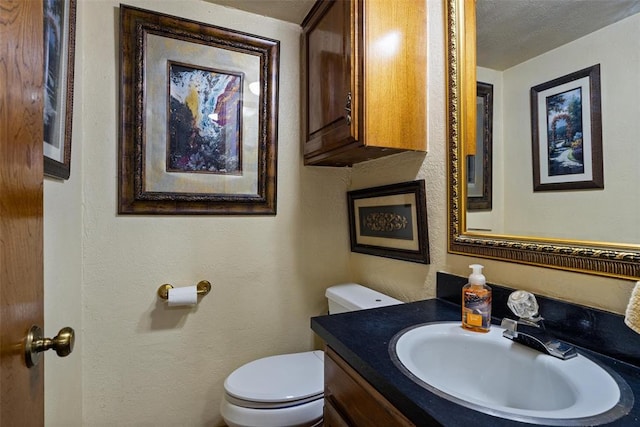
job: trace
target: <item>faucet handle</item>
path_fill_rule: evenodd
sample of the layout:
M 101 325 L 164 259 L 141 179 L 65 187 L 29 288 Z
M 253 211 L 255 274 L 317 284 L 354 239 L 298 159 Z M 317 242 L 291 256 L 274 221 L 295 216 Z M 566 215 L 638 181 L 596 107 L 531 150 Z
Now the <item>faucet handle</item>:
M 520 318 L 535 321 L 539 320 L 539 312 L 538 314 L 539 307 L 535 297 L 532 293 L 522 290 L 518 290 L 511 293 L 508 298 L 507 304 L 513 313 Z

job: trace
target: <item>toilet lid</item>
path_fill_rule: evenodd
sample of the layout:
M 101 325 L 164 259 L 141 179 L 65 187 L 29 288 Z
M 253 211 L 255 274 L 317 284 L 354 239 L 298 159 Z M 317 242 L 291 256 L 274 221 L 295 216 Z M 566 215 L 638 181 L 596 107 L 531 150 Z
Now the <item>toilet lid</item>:
M 225 390 L 228 394 L 239 399 L 255 402 L 286 402 L 304 399 L 318 395 L 322 395 L 324 386 L 323 362 L 325 354 L 321 351 L 306 352 L 273 356 L 260 359 L 250 362 L 237 369 L 227 377 L 224 384 Z

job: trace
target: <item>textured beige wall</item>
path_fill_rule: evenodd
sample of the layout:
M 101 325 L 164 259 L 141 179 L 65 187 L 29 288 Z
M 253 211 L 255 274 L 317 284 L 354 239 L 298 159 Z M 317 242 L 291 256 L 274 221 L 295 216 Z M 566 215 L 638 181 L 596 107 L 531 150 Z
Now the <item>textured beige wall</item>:
M 308 318 L 326 312 L 325 287 L 348 279 L 348 243 L 345 195 L 350 169 L 303 169 L 300 155 L 299 62 L 300 27 L 199 1 L 129 1 L 130 5 L 281 40 L 280 65 L 278 150 L 278 216 L 116 216 L 118 100 L 118 1 L 92 1 L 84 3 L 79 20 L 83 34 L 78 45 L 80 56 L 84 57 L 82 111 L 83 119 L 82 134 L 84 175 L 83 208 L 83 404 L 83 426 L 190 426 L 223 424 L 218 410 L 226 375 L 242 364 L 261 356 L 312 349 L 314 341 Z M 212 281 L 213 291 L 195 308 L 168 308 L 155 297 L 158 286 L 166 282 L 183 287 L 203 279 Z
M 354 166 L 350 190 L 419 179 L 425 179 L 429 241 L 431 263 L 427 265 L 406 262 L 352 253 L 350 266 L 355 280 L 387 293 L 401 300 L 409 301 L 427 298 L 435 296 L 435 286 L 436 272 L 442 269 L 446 262 L 446 217 L 446 199 L 447 195 L 446 180 L 446 147 L 445 84 L 444 15 L 442 2 L 428 1 L 428 59 L 427 82 L 428 153 L 404 153 Z
M 52 350 L 44 355 L 45 364 L 45 413 L 46 425 L 50 427 L 60 427 L 80 425 L 82 413 L 82 343 L 80 337 L 82 333 L 82 214 L 81 207 L 80 139 L 75 136 L 72 142 L 72 168 L 70 180 L 64 182 L 46 179 L 44 183 L 44 310 L 45 336 L 53 338 L 62 327 L 68 326 L 73 327 L 79 340 L 71 354 L 64 358 L 58 358 Z
M 45 352 L 45 426 L 50 427 L 67 427 L 80 426 L 82 418 L 82 372 L 83 354 L 82 335 L 83 331 L 82 316 L 82 176 L 83 127 L 82 108 L 82 55 L 76 55 L 75 63 L 74 112 L 73 119 L 71 171 L 70 179 L 63 181 L 45 178 L 43 187 L 44 197 L 44 308 L 45 336 L 53 338 L 62 327 L 69 326 L 75 329 L 76 337 L 76 344 L 72 353 L 64 358 L 57 357 L 53 351 Z M 80 1 L 77 6 L 79 12 L 84 6 Z M 79 31 L 78 37 L 82 37 L 83 32 Z

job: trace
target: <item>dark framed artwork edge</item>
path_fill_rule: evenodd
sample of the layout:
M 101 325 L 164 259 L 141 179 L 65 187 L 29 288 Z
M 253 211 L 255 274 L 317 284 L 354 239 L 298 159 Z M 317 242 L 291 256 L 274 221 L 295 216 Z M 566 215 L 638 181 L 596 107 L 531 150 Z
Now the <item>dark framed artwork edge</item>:
M 399 260 L 425 264 L 430 264 L 430 255 L 429 248 L 426 195 L 424 180 L 413 181 L 355 190 L 347 192 L 347 201 L 349 221 L 350 247 L 352 252 L 365 254 Z M 418 245 L 418 250 L 410 250 L 357 243 L 355 200 L 405 194 L 413 193 L 415 197 L 416 224 Z
M 118 214 L 163 215 L 276 215 L 277 185 L 277 165 L 279 58 L 280 41 L 213 25 L 125 5 L 120 5 L 120 117 L 118 157 Z M 142 66 L 136 65 L 144 62 L 144 32 L 181 41 L 188 41 L 209 47 L 223 49 L 259 58 L 260 101 L 258 107 L 257 141 L 258 153 L 256 164 L 257 172 L 257 194 L 208 193 L 162 192 L 144 190 L 143 182 L 145 170 L 144 155 L 146 141 L 144 133 L 143 109 L 145 85 Z
M 470 211 L 488 211 L 492 210 L 492 205 L 493 183 L 492 184 L 493 166 L 493 84 L 480 82 L 477 82 L 477 96 L 484 98 L 483 125 L 482 160 L 483 168 L 483 181 L 482 196 L 467 196 L 467 201 L 466 208 Z
M 600 71 L 600 64 L 596 64 L 535 86 L 530 89 L 531 126 L 532 134 L 533 185 L 533 191 L 560 191 L 565 190 L 604 189 L 604 182 L 602 136 L 601 90 Z M 551 88 L 585 77 L 589 77 L 590 99 L 591 108 L 589 118 L 591 133 L 592 173 L 592 180 L 582 181 L 562 183 L 541 183 L 540 164 L 540 132 L 538 128 L 538 93 Z
M 64 134 L 63 139 L 64 149 L 62 155 L 62 162 L 56 160 L 43 154 L 43 171 L 44 177 L 51 178 L 58 180 L 66 180 L 70 178 L 72 136 L 73 114 L 74 81 L 75 71 L 75 44 L 77 0 L 69 0 L 68 32 L 67 37 L 67 43 L 66 72 L 64 77 L 66 80 L 64 97 L 65 97 L 64 119 L 62 121 L 64 124 Z

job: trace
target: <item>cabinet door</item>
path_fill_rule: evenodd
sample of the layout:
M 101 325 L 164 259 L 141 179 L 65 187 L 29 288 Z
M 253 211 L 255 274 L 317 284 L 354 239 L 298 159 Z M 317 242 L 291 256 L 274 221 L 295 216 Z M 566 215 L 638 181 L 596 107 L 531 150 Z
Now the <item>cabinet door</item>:
M 333 405 L 330 399 L 325 399 L 323 427 L 352 427 L 342 416 L 339 412 Z
M 357 427 L 413 427 L 414 425 L 346 362 L 331 349 L 327 346 L 324 362 L 325 384 L 325 425 L 332 427 L 352 426 Z
M 317 2 L 304 25 L 304 39 L 307 105 L 305 145 L 305 157 L 329 151 L 353 142 L 356 138 L 352 117 L 354 105 L 351 77 L 351 69 L 353 65 L 352 47 L 351 1 L 337 0 Z

